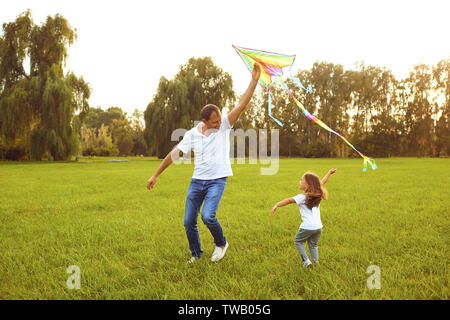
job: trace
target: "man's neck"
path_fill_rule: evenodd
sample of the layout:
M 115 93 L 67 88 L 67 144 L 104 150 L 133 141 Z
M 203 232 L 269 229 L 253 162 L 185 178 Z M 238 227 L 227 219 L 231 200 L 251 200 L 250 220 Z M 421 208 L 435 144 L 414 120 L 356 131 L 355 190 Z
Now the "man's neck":
M 218 130 L 214 128 L 210 128 L 208 129 L 206 124 L 202 122 L 201 124 L 200 122 L 200 128 L 199 128 L 201 133 L 206 136 L 208 137 L 211 133 L 213 133 L 217 131 Z

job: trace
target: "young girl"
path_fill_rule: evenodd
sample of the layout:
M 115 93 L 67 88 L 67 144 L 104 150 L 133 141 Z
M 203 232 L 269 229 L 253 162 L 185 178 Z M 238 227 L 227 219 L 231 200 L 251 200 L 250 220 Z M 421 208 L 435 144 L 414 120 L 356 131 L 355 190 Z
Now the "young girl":
M 296 203 L 299 207 L 302 219 L 302 222 L 295 238 L 294 242 L 301 256 L 304 267 L 309 267 L 313 265 L 306 252 L 304 245 L 307 241 L 312 259 L 317 265 L 318 261 L 318 249 L 317 245 L 322 231 L 322 225 L 320 217 L 320 201 L 323 199 L 327 200 L 327 192 L 324 186 L 331 174 L 335 173 L 337 169 L 330 169 L 329 171 L 321 181 L 317 175 L 310 172 L 306 172 L 301 179 L 299 189 L 305 192 L 294 197 L 285 199 L 277 203 L 271 210 L 271 214 L 274 214 L 278 207 L 281 207 L 289 204 Z

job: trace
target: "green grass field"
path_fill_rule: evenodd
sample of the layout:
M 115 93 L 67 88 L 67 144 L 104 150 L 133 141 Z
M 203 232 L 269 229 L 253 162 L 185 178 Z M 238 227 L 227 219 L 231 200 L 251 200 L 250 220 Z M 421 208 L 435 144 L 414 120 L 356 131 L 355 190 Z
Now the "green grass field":
M 332 299 L 449 299 L 449 264 L 450 198 L 448 193 L 450 182 L 450 161 L 446 159 L 411 158 L 377 159 L 378 170 L 362 173 L 362 159 L 281 159 L 277 175 L 260 175 L 261 165 L 233 165 L 234 176 L 230 177 L 217 215 L 230 245 L 225 258 L 216 264 L 209 260 L 215 246 L 212 237 L 199 216 L 199 228 L 204 255 L 195 265 L 187 265 L 190 254 L 183 224 L 185 198 L 194 165 L 172 165 L 159 179 L 155 189 L 148 192 L 146 183 L 161 161 L 150 158 L 129 158 L 129 162 L 108 162 L 104 159 L 88 160 L 92 163 L 62 162 L 0 162 L 0 299 Z M 304 172 L 310 170 L 322 176 L 333 166 L 339 170 L 328 182 L 329 200 L 321 203 L 321 215 L 324 228 L 319 244 L 320 265 L 313 269 L 303 269 L 293 240 L 301 222 L 298 206 L 290 205 L 279 209 L 273 217 L 269 211 L 276 202 L 298 194 L 298 182 Z M 69 290 L 66 284 L 69 265 L 79 266 L 81 273 L 81 289 Z M 367 286 L 369 265 L 379 266 L 381 274 L 381 289 L 370 290 Z

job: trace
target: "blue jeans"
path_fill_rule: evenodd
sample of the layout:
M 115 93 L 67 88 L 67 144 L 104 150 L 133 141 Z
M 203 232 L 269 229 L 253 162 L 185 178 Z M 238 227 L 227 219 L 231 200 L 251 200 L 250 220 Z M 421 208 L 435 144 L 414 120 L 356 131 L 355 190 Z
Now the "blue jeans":
M 204 203 L 201 215 L 203 221 L 211 233 L 214 239 L 214 243 L 219 247 L 225 246 L 226 242 L 221 226 L 216 217 L 216 213 L 227 183 L 227 177 L 211 180 L 206 180 L 192 179 L 187 193 L 185 209 L 184 224 L 192 256 L 199 257 L 204 253 L 202 252 L 197 224 L 198 215 L 203 202 Z

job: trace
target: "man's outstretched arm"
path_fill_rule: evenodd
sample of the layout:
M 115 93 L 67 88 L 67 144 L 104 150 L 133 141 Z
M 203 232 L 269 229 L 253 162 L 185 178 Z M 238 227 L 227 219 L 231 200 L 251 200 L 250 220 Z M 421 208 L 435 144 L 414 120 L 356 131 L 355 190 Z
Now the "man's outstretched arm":
M 167 155 L 162 162 L 159 167 L 154 174 L 147 182 L 147 187 L 149 190 L 153 189 L 156 183 L 156 181 L 159 176 L 169 165 L 173 163 L 173 161 L 179 159 L 179 158 L 181 151 L 179 148 L 175 147 L 171 152 L 167 154 Z
M 228 117 L 229 122 L 231 126 L 233 126 L 245 109 L 250 101 L 252 97 L 258 82 L 261 72 L 259 65 L 255 64 L 252 73 L 252 78 L 250 83 L 247 89 L 241 97 L 239 101 L 235 107 L 229 112 Z

